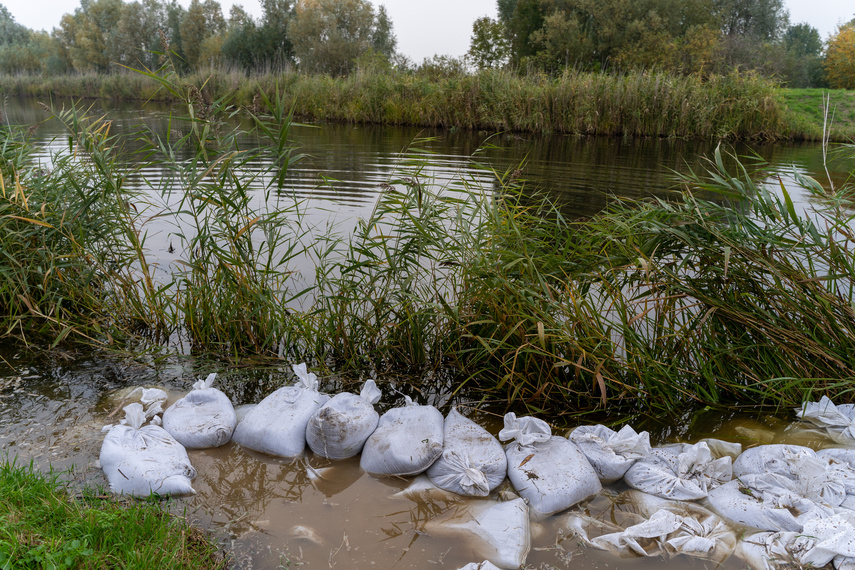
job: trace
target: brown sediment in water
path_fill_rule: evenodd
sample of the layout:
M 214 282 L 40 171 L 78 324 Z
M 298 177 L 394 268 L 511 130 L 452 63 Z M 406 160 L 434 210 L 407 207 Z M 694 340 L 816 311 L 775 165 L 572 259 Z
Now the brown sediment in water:
M 172 501 L 172 509 L 220 536 L 238 568 L 270 569 L 288 567 L 368 569 L 385 568 L 418 569 L 455 568 L 484 558 L 476 543 L 426 531 L 429 521 L 444 521 L 476 500 L 443 493 L 407 493 L 414 478 L 376 478 L 360 470 L 358 457 L 334 462 L 310 454 L 291 461 L 248 451 L 231 442 L 221 448 L 188 451 L 198 475 L 193 484 L 198 495 Z M 72 468 L 76 483 L 106 484 L 96 462 L 103 437 L 101 427 L 118 419 L 110 415 L 118 404 L 112 396 L 120 393 L 116 383 L 94 381 L 91 372 L 53 376 L 37 369 L 31 373 L 0 379 L 7 388 L 0 395 L 0 448 L 26 462 L 32 459 L 39 468 Z M 714 563 L 686 557 L 622 560 L 609 553 L 588 548 L 564 528 L 567 512 L 532 522 L 531 545 L 526 568 L 658 568 L 664 563 L 672 567 L 719 567 Z M 745 447 L 765 443 L 795 443 L 818 449 L 831 445 L 831 441 L 817 432 L 771 415 L 739 416 L 707 413 L 702 421 L 692 422 L 692 430 L 675 435 L 666 428 L 652 438 L 660 444 L 677 439 L 687 442 L 712 437 L 739 442 Z M 625 487 L 618 483 L 583 508 L 617 520 L 626 516 L 625 506 L 610 503 Z M 184 394 L 179 383 L 167 387 L 171 402 Z M 724 563 L 724 568 L 741 568 L 745 565 L 733 556 Z M 133 378 L 132 383 L 152 385 L 151 378 Z M 509 491 L 507 483 L 493 494 L 493 499 Z M 495 434 L 500 426 L 493 422 L 486 428 Z

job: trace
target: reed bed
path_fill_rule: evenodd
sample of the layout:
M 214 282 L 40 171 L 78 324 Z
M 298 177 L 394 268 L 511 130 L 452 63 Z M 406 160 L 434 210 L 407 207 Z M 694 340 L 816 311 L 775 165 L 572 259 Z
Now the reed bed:
M 172 97 L 184 99 L 184 134 L 153 132 L 143 125 L 132 137 L 144 143 L 137 152 L 170 174 L 148 182 L 146 193 L 131 193 L 123 182 L 139 168 L 124 161 L 122 139 L 109 134 L 109 124 L 76 108 L 59 114 L 72 134 L 68 151 L 57 154 L 50 172 L 32 166 L 26 134 L 4 127 L 0 211 L 2 332 L 7 335 L 58 342 L 74 340 L 117 346 L 142 336 L 167 351 L 185 343 L 195 353 L 230 359 L 301 359 L 340 373 L 409 370 L 455 377 L 454 388 L 517 408 L 558 414 L 613 409 L 673 412 L 688 403 L 724 406 L 792 406 L 825 393 L 850 402 L 855 371 L 855 269 L 848 187 L 829 192 L 809 177 L 797 181 L 821 205 L 811 215 L 798 211 L 783 185 L 773 192 L 761 167 L 734 159 L 729 169 L 720 151 L 711 158 L 707 171 L 685 178 L 672 199 L 620 203 L 590 220 L 567 220 L 558 206 L 525 192 L 517 172 L 495 173 L 489 187 L 464 178 L 440 185 L 425 176 L 417 145 L 379 194 L 373 213 L 348 235 L 306 226 L 300 204 L 270 199 L 284 189 L 286 169 L 302 156 L 289 143 L 293 91 L 285 84 L 258 98 L 246 128 L 224 120 L 237 110 L 225 99 L 207 100 L 196 87 L 151 74 Z M 146 258 L 147 220 L 171 219 L 173 237 L 182 256 L 165 282 L 157 279 Z M 299 256 L 314 260 L 314 275 L 297 275 L 292 266 Z
M 269 99 L 279 87 L 287 104 L 301 120 L 449 127 L 495 131 L 553 132 L 579 135 L 638 136 L 719 139 L 775 139 L 800 136 L 774 84 L 754 74 L 735 71 L 727 75 L 708 77 L 675 75 L 663 72 L 589 73 L 570 70 L 557 77 L 535 74 L 523 75 L 503 70 L 488 70 L 469 75 L 402 72 L 359 71 L 345 77 L 291 73 L 248 76 L 235 71 L 217 70 L 189 77 L 187 82 L 196 86 L 210 101 L 229 96 L 236 105 L 251 107 L 262 93 Z M 126 73 L 110 75 L 26 76 L 0 76 L 0 93 L 45 98 L 59 96 L 143 100 L 182 101 L 147 73 Z

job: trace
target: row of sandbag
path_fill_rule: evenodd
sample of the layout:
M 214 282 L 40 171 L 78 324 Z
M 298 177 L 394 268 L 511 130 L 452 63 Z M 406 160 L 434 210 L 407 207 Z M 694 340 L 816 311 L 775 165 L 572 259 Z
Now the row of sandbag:
M 852 508 L 852 449 L 829 449 L 818 452 L 800 446 L 769 445 L 748 449 L 733 462 L 733 480 L 711 488 L 706 499 L 699 501 L 675 501 L 632 490 L 606 501 L 602 497 L 567 514 L 563 526 L 591 547 L 614 552 L 622 557 L 684 554 L 721 562 L 732 554 L 756 569 L 821 567 L 831 563 L 839 570 L 855 568 L 855 512 Z M 607 509 L 593 507 L 597 502 L 606 503 Z M 616 516 L 616 507 L 624 511 Z
M 318 392 L 317 378 L 301 365 L 295 367 L 299 383 L 276 390 L 247 412 L 239 424 L 231 403 L 223 393 L 212 386 L 214 375 L 194 384 L 194 390 L 163 412 L 162 427 L 142 424 L 147 418 L 158 420 L 153 411 L 161 411 L 159 402 L 144 411 L 139 403 L 128 406 L 125 425 L 112 426 L 102 446 L 101 463 L 113 491 L 133 495 L 193 493 L 189 482 L 195 475 L 184 448 L 216 447 L 232 440 L 246 448 L 281 457 L 300 456 L 307 442 L 315 454 L 332 459 L 351 457 L 361 452 L 361 467 L 374 475 L 407 476 L 425 472 L 438 487 L 467 496 L 486 496 L 508 476 L 515 487 L 536 511 L 550 515 L 598 493 L 601 488 L 597 475 L 577 447 L 565 438 L 552 436 L 548 424 L 536 418 L 518 418 L 508 413 L 500 438 L 515 441 L 505 450 L 492 434 L 452 409 L 445 420 L 435 407 L 414 404 L 408 397 L 404 407 L 394 408 L 381 416 L 373 409 L 381 394 L 372 381 L 367 382 L 360 395 L 343 393 L 331 398 Z
M 302 366 L 295 367 L 300 383 L 277 390 L 252 409 L 236 427 L 237 417 L 226 395 L 211 387 L 213 375 L 163 413 L 163 430 L 154 426 L 140 427 L 146 416 L 160 409 L 152 405 L 145 413 L 135 408 L 128 413 L 129 426 L 118 426 L 106 437 L 100 460 L 114 491 L 137 495 L 193 493 L 189 481 L 196 475 L 181 444 L 191 448 L 220 446 L 232 438 L 247 448 L 288 458 L 301 454 L 307 442 L 316 454 L 335 459 L 353 456 L 362 450 L 361 465 L 367 472 L 380 475 L 414 475 L 425 471 L 436 486 L 462 495 L 486 496 L 504 480 L 506 474 L 518 492 L 540 516 L 558 512 L 599 493 L 602 484 L 623 478 L 629 486 L 667 499 L 690 500 L 708 498 L 712 508 L 734 522 L 772 531 L 796 532 L 804 527 L 794 514 L 804 510 L 804 521 L 813 520 L 828 502 L 816 501 L 807 488 L 831 497 L 843 470 L 816 467 L 801 459 L 810 454 L 768 445 L 747 452 L 731 467 L 731 457 L 739 454 L 740 446 L 714 440 L 693 445 L 678 445 L 652 450 L 646 433 L 638 434 L 627 426 L 618 433 L 603 426 L 583 426 L 572 432 L 569 439 L 552 436 L 548 424 L 540 420 L 507 414 L 500 440 L 515 440 L 504 449 L 490 433 L 453 410 L 445 421 L 435 407 L 414 405 L 411 401 L 379 417 L 373 406 L 379 399 L 379 391 L 370 380 L 360 395 L 340 394 L 332 398 L 318 393 L 317 379 Z M 792 463 L 795 456 L 805 467 L 794 470 L 795 483 L 779 482 L 774 470 L 776 462 Z M 731 482 L 734 467 L 771 452 L 772 459 L 755 462 L 762 466 L 755 475 L 746 469 L 738 483 Z M 823 468 L 826 484 L 816 484 Z M 710 444 L 723 456 L 714 459 Z

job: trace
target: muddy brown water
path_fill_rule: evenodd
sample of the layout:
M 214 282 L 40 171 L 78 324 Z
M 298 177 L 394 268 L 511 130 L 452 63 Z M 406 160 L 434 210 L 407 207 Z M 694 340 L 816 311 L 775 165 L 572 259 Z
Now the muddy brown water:
M 188 452 L 198 475 L 194 482 L 196 496 L 172 500 L 171 509 L 215 533 L 237 568 L 275 569 L 280 568 L 417 569 L 456 568 L 484 558 L 479 547 L 461 537 L 426 531 L 426 523 L 451 518 L 470 500 L 448 495 L 431 498 L 406 493 L 414 478 L 375 478 L 361 471 L 358 458 L 331 462 L 308 453 L 291 461 L 258 454 L 231 443 L 220 448 Z M 133 386 L 161 387 L 168 391 L 170 404 L 188 391 L 194 379 L 204 375 L 203 365 L 188 358 L 164 364 L 143 359 L 119 361 L 99 353 L 54 354 L 34 362 L 29 352 L 6 345 L 0 347 L 0 450 L 22 463 L 31 461 L 40 469 L 70 470 L 65 476 L 76 486 L 107 485 L 97 461 L 103 435 L 100 428 L 119 419 L 123 396 Z M 636 418 L 634 428 L 649 430 L 654 443 L 693 442 L 708 436 L 741 443 L 745 446 L 763 443 L 795 443 L 819 449 L 832 443 L 819 433 L 801 428 L 790 414 L 742 414 L 708 410 L 692 412 L 663 424 L 649 418 Z M 620 560 L 614 555 L 584 547 L 564 526 L 567 512 L 532 522 L 532 547 L 525 566 L 532 569 L 595 568 L 714 568 L 715 564 L 687 557 Z M 280 384 L 291 384 L 295 378 L 284 370 L 258 372 L 247 370 L 224 371 L 218 384 L 235 403 L 254 402 Z M 613 506 L 624 486 L 614 485 L 582 508 L 618 522 L 622 512 Z M 463 405 L 463 412 L 496 435 L 501 427 L 499 414 L 483 413 Z M 377 378 L 384 392 L 383 409 L 402 403 L 395 391 L 402 379 L 393 384 Z M 745 567 L 733 556 L 724 563 L 725 568 Z M 443 405 L 437 395 L 423 389 L 428 399 Z M 493 495 L 512 492 L 507 483 Z M 571 426 L 556 426 L 556 433 L 562 433 Z M 335 389 L 335 383 L 326 378 L 325 387 Z M 454 402 L 445 401 L 444 412 Z

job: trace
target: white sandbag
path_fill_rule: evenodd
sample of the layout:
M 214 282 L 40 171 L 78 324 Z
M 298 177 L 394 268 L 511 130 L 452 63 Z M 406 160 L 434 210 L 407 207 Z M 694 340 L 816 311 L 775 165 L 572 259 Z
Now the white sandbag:
M 855 405 L 851 404 L 836 405 L 826 396 L 822 396 L 819 402 L 806 402 L 800 407 L 795 410 L 798 418 L 826 430 L 831 438 L 839 443 L 855 443 Z
M 259 404 L 243 404 L 234 407 L 238 423 L 240 423 L 245 418 L 249 411 L 255 408 Z
M 596 471 L 602 483 L 607 484 L 613 483 L 622 478 L 631 465 L 638 459 L 650 453 L 651 449 L 648 432 L 637 433 L 628 425 L 617 432 L 603 425 L 579 426 L 568 436 L 577 446 L 587 458 Z
M 777 444 L 769 444 L 746 449 L 733 463 L 733 477 L 741 477 L 747 474 L 777 473 L 792 478 L 796 477 L 795 465 L 803 458 L 816 456 L 815 452 L 809 448 L 795 445 Z
M 667 511 L 681 517 L 681 526 L 664 540 L 663 547 L 669 555 L 683 554 L 720 563 L 729 557 L 736 547 L 737 537 L 732 528 L 720 517 L 711 511 L 694 502 L 672 501 L 634 490 L 622 494 L 626 499 L 634 502 L 644 516 L 653 517 L 657 512 Z
M 551 435 L 551 428 L 543 421 L 532 417 L 516 418 L 515 413 L 507 413 L 504 419 L 504 426 L 499 435 L 501 441 L 514 440 L 505 447 L 508 464 L 508 478 L 521 497 L 527 500 L 530 507 L 539 515 L 551 515 L 598 494 L 602 488 L 598 475 L 585 456 L 574 443 L 565 438 Z
M 718 458 L 729 456 L 732 460 L 736 460 L 741 454 L 743 450 L 742 444 L 711 438 L 704 438 L 698 441 L 703 442 L 707 444 L 711 452 L 713 457 Z
M 517 569 L 524 565 L 531 545 L 528 508 L 522 498 L 505 502 L 498 502 L 486 500 L 474 500 L 457 505 L 441 515 L 427 522 L 424 529 L 427 534 L 438 537 L 450 537 L 469 551 L 474 558 L 486 559 L 497 567 L 507 569 Z
M 855 564 L 855 529 L 852 519 L 838 514 L 825 518 L 812 519 L 806 522 L 802 532 L 761 532 L 746 537 L 738 544 L 735 554 L 755 570 L 770 570 L 778 568 L 821 568 L 833 562 L 836 569 L 848 568 Z
M 168 397 L 167 393 L 163 390 L 158 388 L 147 388 L 139 387 L 127 388 L 120 390 L 112 395 L 110 399 L 115 402 L 119 402 L 119 405 L 123 410 L 126 404 L 138 400 L 145 410 L 144 415 L 145 422 L 151 420 L 153 424 L 159 425 L 159 414 L 163 413 L 162 405 L 167 401 Z M 102 433 L 110 430 L 114 424 L 107 424 L 102 429 Z M 127 425 L 127 418 L 122 418 L 116 423 L 119 425 Z M 112 417 L 120 409 L 118 408 L 107 417 Z
M 687 447 L 680 453 L 659 449 L 655 449 L 645 457 L 640 459 L 629 468 L 624 477 L 624 481 L 632 488 L 661 497 L 674 500 L 693 500 L 705 498 L 710 490 L 730 480 L 732 476 L 732 459 L 728 456 L 713 460 L 710 450 L 705 441 Z
M 410 501 L 426 503 L 432 503 L 441 502 L 447 504 L 460 501 L 460 497 L 455 493 L 448 491 L 437 486 L 425 474 L 421 474 L 412 479 L 409 485 L 404 489 L 391 495 L 392 498 L 401 499 L 406 499 Z
M 164 495 L 184 495 L 195 494 L 190 482 L 197 476 L 185 449 L 160 426 L 143 426 L 144 412 L 141 404 L 135 403 L 124 408 L 128 424 L 115 426 L 109 432 L 102 443 L 99 460 L 112 492 L 139 497 L 146 497 L 153 493 Z
M 823 507 L 796 491 L 796 481 L 783 475 L 775 473 L 765 474 L 746 474 L 711 491 L 707 498 L 709 506 L 722 517 L 736 523 L 763 530 L 774 531 L 800 531 L 805 521 L 823 514 L 831 514 L 832 510 Z
M 389 410 L 381 416 L 377 428 L 365 443 L 360 460 L 360 465 L 366 472 L 377 475 L 399 476 L 416 475 L 425 471 L 442 454 L 443 436 L 443 416 L 434 406 L 415 404 L 409 397 L 405 397 L 405 406 Z
M 169 407 L 163 414 L 163 428 L 187 449 L 198 449 L 218 447 L 230 441 L 237 423 L 237 417 L 233 406 L 227 395 L 212 386 L 217 374 L 213 373 L 204 380 L 194 383 L 192 391 Z
M 280 388 L 263 399 L 257 406 L 250 410 L 236 428 L 232 440 L 249 449 L 281 457 L 296 457 L 303 453 L 306 443 L 306 426 L 311 416 L 330 398 L 318 392 L 318 382 L 315 374 L 307 372 L 305 363 L 292 367 L 299 380 L 296 385 Z
M 313 452 L 322 457 L 330 459 L 343 459 L 355 456 L 361 451 L 365 442 L 377 427 L 380 416 L 373 407 L 381 399 L 381 393 L 374 380 L 367 380 L 359 395 L 348 393 L 341 393 L 334 396 L 311 416 L 306 428 L 306 440 Z
M 439 487 L 466 496 L 485 497 L 503 482 L 507 473 L 507 458 L 499 441 L 483 428 L 460 414 L 456 409 L 452 409 L 444 423 L 443 442 L 443 454 L 427 469 L 427 476 Z
M 498 570 L 500 569 L 489 561 L 484 561 L 480 563 L 469 563 L 462 567 L 457 570 Z
M 669 534 L 676 532 L 681 526 L 681 518 L 674 514 L 667 511 L 660 511 L 647 520 L 622 531 L 597 537 L 590 540 L 590 544 L 598 548 L 611 551 L 624 557 L 630 553 L 639 556 L 655 556 L 664 554 L 663 544 Z
M 565 527 L 573 532 L 585 543 L 592 547 L 613 552 L 623 558 L 661 555 L 674 556 L 680 554 L 701 558 L 719 563 L 728 558 L 735 548 L 737 540 L 735 533 L 722 519 L 710 511 L 694 503 L 667 500 L 634 490 L 630 490 L 616 497 L 606 509 L 600 512 L 572 513 L 565 522 Z
M 855 510 L 855 449 L 851 448 L 827 448 L 816 452 L 816 457 L 826 463 L 830 478 L 844 486 L 846 496 L 840 506 L 850 510 Z

